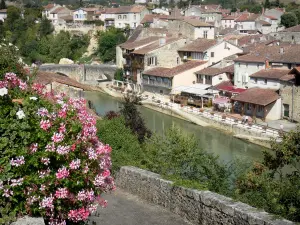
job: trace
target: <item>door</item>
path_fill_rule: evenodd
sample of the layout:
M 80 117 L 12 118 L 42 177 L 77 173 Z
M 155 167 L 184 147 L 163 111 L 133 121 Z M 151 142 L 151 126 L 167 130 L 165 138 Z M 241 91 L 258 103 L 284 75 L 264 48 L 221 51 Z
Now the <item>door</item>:
M 284 110 L 284 117 L 289 117 L 289 104 L 283 104 Z

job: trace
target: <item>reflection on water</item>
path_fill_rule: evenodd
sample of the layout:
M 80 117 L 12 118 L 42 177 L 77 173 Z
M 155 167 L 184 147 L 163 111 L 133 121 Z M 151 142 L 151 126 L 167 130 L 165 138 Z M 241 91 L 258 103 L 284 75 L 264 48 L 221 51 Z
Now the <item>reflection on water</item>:
M 173 126 L 178 126 L 185 134 L 193 134 L 198 141 L 200 147 L 208 152 L 214 153 L 220 156 L 220 159 L 226 162 L 230 161 L 235 157 L 244 159 L 248 162 L 251 160 L 260 160 L 262 157 L 262 151 L 263 147 L 240 140 L 217 130 L 213 128 L 202 127 L 180 119 L 151 110 L 144 107 L 139 107 L 140 111 L 147 125 L 153 132 L 163 134 L 163 131 Z M 93 92 L 86 92 L 85 95 L 86 99 L 91 100 L 95 106 L 96 110 L 99 114 L 104 115 L 108 111 L 112 110 L 116 111 L 119 110 L 121 103 L 116 99 L 104 94 Z

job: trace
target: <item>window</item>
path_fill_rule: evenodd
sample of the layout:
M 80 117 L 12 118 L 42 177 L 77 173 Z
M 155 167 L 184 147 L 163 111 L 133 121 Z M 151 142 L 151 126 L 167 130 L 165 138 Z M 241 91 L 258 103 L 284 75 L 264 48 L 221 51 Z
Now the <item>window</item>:
M 180 57 L 177 57 L 177 65 L 181 64 L 180 63 Z
M 224 49 L 227 49 L 227 42 L 225 42 L 224 45 Z
M 211 57 L 214 57 L 214 52 L 211 52 Z
M 259 105 L 257 108 L 257 112 L 260 113 L 262 113 L 264 109 L 264 107 Z
M 136 28 L 136 23 L 134 23 L 134 28 Z
M 257 64 L 257 65 L 258 70 L 260 65 L 258 64 Z
M 134 15 L 134 20 L 136 20 L 136 15 Z
M 209 81 L 211 80 L 211 76 L 207 76 L 206 74 L 205 79 Z
M 127 16 L 125 15 L 123 15 L 123 19 L 127 19 Z
M 120 15 L 118 15 L 118 19 L 122 19 L 122 16 Z
M 153 57 L 149 57 L 148 60 L 148 66 L 157 65 L 157 57 L 155 56 Z
M 241 64 L 239 62 L 238 64 L 239 68 Z
M 248 68 L 248 63 L 246 63 L 246 67 Z
M 204 31 L 203 34 L 203 38 L 207 38 L 207 31 Z
M 251 111 L 252 109 L 252 104 L 249 104 L 248 102 L 247 107 L 247 111 Z
M 264 79 L 264 85 L 267 85 L 267 79 Z
M 257 84 L 257 78 L 254 78 L 254 83 Z

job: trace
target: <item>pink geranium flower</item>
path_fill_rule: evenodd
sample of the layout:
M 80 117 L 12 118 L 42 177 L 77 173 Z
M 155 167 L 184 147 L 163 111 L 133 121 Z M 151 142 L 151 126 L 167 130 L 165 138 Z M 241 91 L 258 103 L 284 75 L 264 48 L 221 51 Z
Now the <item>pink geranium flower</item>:
M 47 130 L 51 127 L 51 123 L 50 120 L 42 120 L 41 119 L 40 124 L 41 129 L 46 130 Z
M 63 167 L 57 170 L 59 171 L 56 173 L 56 178 L 59 179 L 63 179 L 68 177 L 70 173 L 69 172 L 66 167 Z

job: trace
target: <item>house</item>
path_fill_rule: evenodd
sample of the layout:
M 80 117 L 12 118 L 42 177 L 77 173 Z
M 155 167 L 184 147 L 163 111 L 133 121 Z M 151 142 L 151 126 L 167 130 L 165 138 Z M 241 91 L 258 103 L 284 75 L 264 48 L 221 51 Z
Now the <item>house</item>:
M 285 29 L 278 32 L 271 33 L 270 35 L 271 35 L 276 39 L 285 42 L 293 43 L 298 44 L 300 44 L 300 25 L 298 25 L 288 28 Z
M 265 21 L 271 24 L 271 32 L 277 32 L 281 30 L 283 30 L 284 26 L 280 27 L 280 17 L 278 18 L 270 15 L 262 14 L 260 18 Z
M 272 32 L 272 24 L 270 22 L 263 20 L 260 20 L 256 21 L 255 25 L 257 30 L 263 34 L 268 34 Z
M 118 8 L 117 9 L 115 15 L 115 27 L 118 28 L 124 28 L 128 25 L 130 29 L 134 29 L 138 26 L 139 26 L 141 21 L 144 17 L 145 15 L 150 14 L 149 10 L 144 6 L 140 5 L 134 5 L 130 6 L 121 6 Z
M 236 23 L 235 20 L 241 15 L 239 14 L 235 14 L 233 15 L 229 15 L 225 17 L 224 16 L 221 20 L 221 27 L 224 28 L 235 28 Z
M 281 16 L 285 13 L 285 9 L 283 8 L 275 8 L 271 9 L 266 9 L 264 13 L 263 12 L 264 16 L 266 16 L 273 19 L 274 20 L 276 19 L 277 20 L 277 24 L 280 24 L 281 20 Z M 274 30 L 273 32 L 275 32 Z
M 144 27 L 149 26 L 151 27 L 155 20 L 155 19 L 164 20 L 162 21 L 167 21 L 169 16 L 170 15 L 165 15 L 151 14 L 147 14 L 147 16 L 146 14 L 142 20 L 141 19 L 140 25 L 141 23 Z
M 202 84 L 208 84 L 214 86 L 218 85 L 219 84 L 224 81 L 228 81 L 230 80 L 229 78 L 223 70 L 222 68 L 218 68 L 208 67 L 201 70 L 195 72 L 197 79 L 197 81 L 195 82 Z
M 237 26 L 237 30 L 241 33 L 248 33 L 249 31 L 253 31 L 257 30 L 256 27 L 256 22 L 258 19 L 260 15 L 258 14 L 248 13 L 244 13 L 238 17 L 235 21 L 235 22 Z
M 300 67 L 294 67 L 288 74 L 280 78 L 281 84 L 281 88 L 280 93 L 282 100 L 282 117 L 288 119 L 292 121 L 300 122 L 300 105 L 298 104 L 300 101 Z
M 276 120 L 281 119 L 281 99 L 279 95 L 276 91 L 271 89 L 254 88 L 250 88 L 245 91 L 231 98 L 233 102 L 233 112 L 236 113 L 241 113 L 239 114 L 250 116 L 254 118 L 259 118 L 263 120 Z
M 299 53 L 300 49 L 300 45 L 290 45 L 286 46 L 274 45 L 272 46 L 260 45 L 248 54 L 241 56 L 234 60 L 234 65 L 235 65 L 234 69 L 235 73 L 234 80 L 234 84 L 239 88 L 249 88 L 250 75 L 251 75 L 263 69 L 277 68 L 278 69 L 290 69 L 295 66 L 300 65 L 300 57 Z
M 60 19 L 64 17 L 67 17 L 71 15 L 72 13 L 72 11 L 65 7 L 58 7 L 54 9 L 49 12 L 49 18 L 48 18 L 52 23 L 53 24 L 58 24 Z
M 157 67 L 146 70 L 142 73 L 142 89 L 145 91 L 163 94 L 168 96 L 174 88 L 181 86 L 186 86 L 191 85 L 196 83 L 196 77 L 195 72 L 205 67 L 207 62 L 203 61 L 193 60 L 195 61 L 190 61 L 172 68 L 161 67 Z
M 1 9 L 0 12 L 0 20 L 4 22 L 4 21 L 7 17 L 7 9 Z
M 115 15 L 118 10 L 118 8 L 105 8 L 107 9 L 103 9 L 103 11 L 102 11 L 100 16 L 100 20 L 104 21 L 105 28 L 114 27 L 115 25 Z
M 288 74 L 290 70 L 288 69 L 263 69 L 251 75 L 250 74 L 249 88 L 255 87 L 262 88 L 266 88 L 270 89 L 279 90 L 281 85 L 281 80 L 280 82 L 281 77 L 282 77 Z
M 208 23 L 202 22 L 201 20 L 197 19 L 192 19 L 180 16 L 181 17 L 170 17 L 168 18 L 167 29 L 172 33 L 182 34 L 191 39 L 194 40 L 198 38 L 214 39 L 215 35 L 215 31 L 214 26 Z
M 184 46 L 186 40 L 185 38 L 175 37 L 161 36 L 159 37 L 149 37 L 138 41 L 130 42 L 126 42 L 118 46 L 117 47 L 117 65 L 120 66 L 120 62 L 123 61 L 123 66 L 126 76 L 135 82 L 136 82 L 137 86 L 141 85 L 141 75 L 143 71 L 156 67 L 160 67 L 171 68 L 176 66 L 182 64 L 181 60 L 177 51 L 180 47 Z
M 243 52 L 243 50 L 237 46 L 233 44 L 226 41 L 222 41 L 218 42 L 215 40 L 209 40 L 201 38 L 199 38 L 194 41 L 186 45 L 178 50 L 178 51 L 180 55 L 183 60 L 206 60 L 208 61 L 208 65 L 211 65 L 216 63 L 220 61 L 224 58 L 234 54 L 241 53 Z
M 43 6 L 42 17 L 46 17 L 47 19 L 51 20 L 50 17 L 50 12 L 58 8 L 62 7 L 61 5 L 57 4 L 49 4 L 45 6 Z

